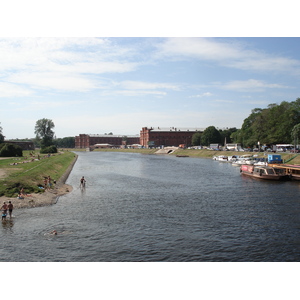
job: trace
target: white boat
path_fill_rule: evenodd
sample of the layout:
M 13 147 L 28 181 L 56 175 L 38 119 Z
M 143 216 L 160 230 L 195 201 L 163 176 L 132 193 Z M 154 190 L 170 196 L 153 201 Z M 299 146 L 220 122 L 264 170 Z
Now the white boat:
M 222 155 L 218 155 L 220 156 L 213 156 L 213 160 L 219 161 L 228 162 L 228 156 Z
M 268 162 L 264 161 L 258 161 L 253 164 L 256 166 L 268 166 Z
M 239 156 L 235 155 L 231 156 L 228 156 L 228 161 L 232 163 L 238 160 Z
M 235 166 L 240 166 L 244 164 L 249 165 L 253 165 L 255 162 L 254 157 L 251 155 L 242 155 L 237 158 L 237 159 L 238 160 L 232 161 L 232 165 Z

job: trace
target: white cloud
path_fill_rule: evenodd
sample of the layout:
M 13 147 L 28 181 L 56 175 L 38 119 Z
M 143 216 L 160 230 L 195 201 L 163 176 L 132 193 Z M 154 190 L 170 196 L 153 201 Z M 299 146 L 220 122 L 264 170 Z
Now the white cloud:
M 161 89 L 176 90 L 176 91 L 180 90 L 179 86 L 171 84 L 165 83 L 144 82 L 141 81 L 123 81 L 119 83 L 116 84 L 126 89 L 133 90 L 148 90 Z
M 209 92 L 205 92 L 205 93 L 194 95 L 189 97 L 192 98 L 196 98 L 209 97 L 213 95 L 213 94 Z
M 156 91 L 138 90 L 119 90 L 115 92 L 112 92 L 112 94 L 117 94 L 127 96 L 138 96 L 147 95 L 160 96 L 164 96 L 168 94 L 165 92 L 160 91 Z
M 290 58 L 250 49 L 248 44 L 247 50 L 242 43 L 230 40 L 211 38 L 169 38 L 157 46 L 158 50 L 157 56 L 178 59 L 190 59 L 188 58 L 215 62 L 223 66 L 245 70 L 260 71 L 268 72 L 272 71 L 299 74 L 300 61 L 295 59 Z
M 11 75 L 8 79 L 10 82 L 24 84 L 36 89 L 52 89 L 68 91 L 74 91 L 85 92 L 98 87 L 93 81 L 78 74 L 74 74 L 58 72 L 33 72 L 31 73 L 19 73 Z
M 221 88 L 228 90 L 241 91 L 243 92 L 247 91 L 256 92 L 260 92 L 266 89 L 276 89 L 289 88 L 289 87 L 278 84 L 270 84 L 260 80 L 250 79 L 249 80 L 243 81 L 232 81 L 228 83 L 221 86 Z
M 21 97 L 25 97 L 31 95 L 32 95 L 32 91 L 28 89 L 24 88 L 14 84 L 4 82 L 0 82 L 0 97 L 5 98 Z
M 134 62 L 126 61 L 127 53 L 130 53 L 129 49 L 113 45 L 108 39 L 88 38 L 23 38 L 19 39 L 0 39 L 0 71 L 2 76 L 2 80 L 12 83 L 26 84 L 33 88 L 82 91 L 88 91 L 97 87 L 93 80 L 92 76 L 96 74 L 133 72 L 139 65 Z

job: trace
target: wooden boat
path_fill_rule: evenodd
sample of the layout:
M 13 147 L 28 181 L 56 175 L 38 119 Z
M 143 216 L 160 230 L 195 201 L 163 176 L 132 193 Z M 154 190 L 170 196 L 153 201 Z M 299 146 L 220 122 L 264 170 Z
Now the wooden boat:
M 293 180 L 300 180 L 300 166 L 298 165 L 279 164 L 278 164 L 271 164 L 270 166 L 274 167 L 275 168 L 284 170 L 288 177 Z
M 285 170 L 269 166 L 263 166 L 245 165 L 241 165 L 240 170 L 241 174 L 249 176 L 260 179 L 271 180 L 279 180 L 288 179 L 288 177 L 285 171 Z

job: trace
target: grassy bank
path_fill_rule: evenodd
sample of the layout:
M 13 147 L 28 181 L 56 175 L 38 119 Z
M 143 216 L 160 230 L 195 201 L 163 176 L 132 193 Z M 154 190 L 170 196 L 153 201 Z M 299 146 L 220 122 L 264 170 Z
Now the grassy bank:
M 23 187 L 27 193 L 35 193 L 44 192 L 37 185 L 43 185 L 44 177 L 49 176 L 53 179 L 58 181 L 63 175 L 77 156 L 72 152 L 66 151 L 49 156 L 45 155 L 40 155 L 38 151 L 35 151 L 34 157 L 29 155 L 29 151 L 23 151 L 23 158 L 16 158 L 0 159 L 0 169 L 2 172 L 2 176 L 0 180 L 0 196 L 15 197 L 22 187 Z M 41 160 L 37 160 L 39 154 Z

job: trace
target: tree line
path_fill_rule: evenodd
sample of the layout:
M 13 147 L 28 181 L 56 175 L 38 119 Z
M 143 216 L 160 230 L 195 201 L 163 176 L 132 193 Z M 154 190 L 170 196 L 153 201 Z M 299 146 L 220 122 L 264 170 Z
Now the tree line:
M 212 143 L 224 144 L 225 138 L 227 143 L 240 143 L 244 148 L 249 147 L 253 147 L 258 144 L 270 146 L 276 144 L 293 144 L 297 145 L 300 132 L 300 98 L 298 98 L 294 101 L 290 102 L 284 101 L 279 104 L 269 104 L 267 108 L 264 109 L 258 108 L 253 109 L 248 117 L 244 120 L 241 129 L 231 128 L 224 130 L 219 130 L 212 126 L 208 127 L 203 133 L 198 133 L 194 134 L 192 142 L 193 145 L 199 145 L 208 146 Z

